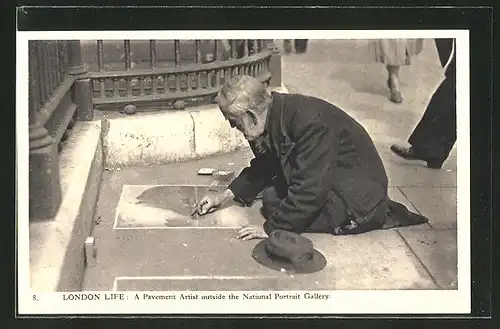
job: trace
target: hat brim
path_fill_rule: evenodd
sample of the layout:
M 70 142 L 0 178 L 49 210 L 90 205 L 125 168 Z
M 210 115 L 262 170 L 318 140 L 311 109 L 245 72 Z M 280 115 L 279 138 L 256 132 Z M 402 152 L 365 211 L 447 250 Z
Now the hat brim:
M 313 256 L 311 260 L 299 268 L 293 265 L 293 263 L 270 258 L 265 249 L 266 240 L 262 240 L 255 246 L 252 253 L 252 257 L 260 264 L 271 269 L 279 271 L 282 269 L 286 270 L 287 272 L 299 274 L 307 274 L 316 272 L 321 270 L 325 267 L 327 263 L 326 259 L 322 253 L 315 249 L 313 249 Z

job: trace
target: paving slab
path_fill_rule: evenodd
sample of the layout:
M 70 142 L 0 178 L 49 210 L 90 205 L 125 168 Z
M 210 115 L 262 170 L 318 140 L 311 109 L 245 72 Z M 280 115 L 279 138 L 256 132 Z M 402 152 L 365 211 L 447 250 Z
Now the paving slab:
M 425 267 L 439 286 L 444 289 L 458 289 L 457 268 L 458 261 L 457 254 L 457 230 L 422 230 L 420 231 L 403 231 L 399 233 L 404 238 L 408 245 Z
M 120 191 L 123 184 L 148 185 L 187 184 L 191 184 L 208 185 L 220 182 L 212 176 L 197 175 L 198 170 L 202 168 L 212 168 L 216 170 L 233 171 L 238 174 L 241 169 L 248 165 L 253 156 L 252 152 L 248 149 L 243 149 L 228 154 L 205 157 L 193 161 L 172 163 L 163 165 L 144 167 L 133 166 L 121 168 L 107 168 L 106 174 L 111 184 L 118 186 Z
M 441 187 L 401 187 L 400 189 L 420 213 L 429 218 L 429 223 L 432 228 L 439 229 L 457 229 L 457 189 L 454 187 L 439 188 Z
M 378 231 L 356 236 L 340 237 L 324 234 L 307 234 L 318 250 L 324 254 L 328 262 L 327 267 L 320 271 L 312 274 L 293 275 L 269 269 L 262 266 L 253 260 L 251 253 L 258 240 L 242 241 L 233 238 L 237 230 L 189 229 L 182 231 L 145 229 L 147 230 L 116 230 L 108 234 L 105 239 L 97 241 L 98 251 L 96 266 L 87 270 L 85 289 L 110 290 L 121 285 L 114 284 L 117 277 L 132 277 L 128 283 L 123 283 L 124 287 L 136 288 L 138 284 L 131 282 L 136 277 L 168 277 L 161 280 L 150 280 L 149 284 L 141 284 L 147 290 L 157 290 L 182 286 L 185 290 L 197 285 L 208 290 L 221 290 L 214 282 L 224 281 L 224 287 L 231 290 L 248 289 L 251 277 L 258 281 L 263 277 L 267 278 L 268 289 L 295 289 L 300 290 L 323 289 L 327 290 L 344 289 L 354 290 L 365 289 L 432 289 L 436 287 L 424 268 L 420 265 L 396 231 Z M 208 279 L 198 283 L 189 282 L 190 278 L 195 281 L 201 276 Z M 178 276 L 184 277 L 184 283 L 178 283 Z M 255 290 L 263 288 L 260 284 L 255 286 Z M 280 280 L 273 281 L 272 277 Z M 169 280 L 174 283 L 166 284 Z M 233 277 L 246 277 L 240 279 Z
M 331 276 L 335 279 L 334 288 L 340 290 L 357 290 L 372 289 L 376 290 L 409 289 L 434 289 L 438 288 L 428 274 L 402 240 L 396 230 L 378 230 L 362 234 L 349 236 L 332 236 L 324 234 L 303 234 L 314 242 L 315 248 L 322 252 L 330 265 L 326 267 L 332 269 Z M 324 280 L 328 280 L 325 274 Z
M 398 159 L 392 159 L 389 161 L 385 161 L 384 165 L 388 174 L 389 182 L 389 186 L 408 187 L 420 187 L 424 188 L 429 187 L 456 187 L 457 185 L 456 171 L 447 171 L 446 168 L 441 170 L 430 169 L 420 164 L 416 163 L 402 162 Z
M 190 220 L 190 212 L 196 203 L 195 194 L 195 189 L 193 186 L 179 185 L 175 186 L 169 185 L 124 185 L 122 195 L 116 210 L 115 228 L 150 227 L 189 226 Z
M 449 157 L 440 170 L 426 168 L 426 162 L 416 161 L 410 161 L 402 159 L 390 151 L 390 146 L 395 142 L 384 138 L 376 138 L 375 145 L 380 155 L 387 173 L 389 181 L 389 186 L 404 187 L 404 186 L 417 187 L 457 187 L 457 161 L 456 146 L 452 151 Z M 399 143 L 404 146 L 409 146 L 404 143 Z
M 149 228 L 164 229 L 189 228 L 239 228 L 246 225 L 262 225 L 264 221 L 260 213 L 261 202 L 256 202 L 250 207 L 244 207 L 231 199 L 216 211 L 203 216 L 196 215 L 190 216 L 197 203 L 206 195 L 212 195 L 226 189 L 226 185 L 209 186 L 203 185 L 124 185 L 122 194 L 116 210 L 115 229 Z
M 378 149 L 389 177 L 389 185 L 403 187 L 407 186 L 414 187 L 457 187 L 457 165 L 456 156 L 453 156 L 448 159 L 440 170 L 426 168 L 426 162 L 414 161 L 408 161 L 400 158 L 394 154 L 389 149 L 389 145 L 386 143 L 382 149 L 382 143 L 375 143 Z
M 251 151 L 246 150 L 218 156 L 208 157 L 195 161 L 174 163 L 146 168 L 138 167 L 119 168 L 116 170 L 104 170 L 102 177 L 102 182 L 95 213 L 95 221 L 97 225 L 94 229 L 93 235 L 97 237 L 102 236 L 106 236 L 108 230 L 112 229 L 115 223 L 116 211 L 124 192 L 123 187 L 127 185 L 141 185 L 145 186 L 154 185 L 207 185 L 213 187 L 227 185 L 227 182 L 221 182 L 212 176 L 207 176 L 197 175 L 198 169 L 206 167 L 223 170 L 233 170 L 237 173 L 248 164 L 251 158 Z M 150 214 L 155 212 L 149 208 Z
M 398 187 L 389 187 L 388 190 L 388 197 L 397 202 L 399 202 L 405 205 L 411 212 L 418 213 L 418 212 L 412 204 L 405 196 Z M 414 225 L 405 227 L 397 228 L 398 232 L 400 230 L 412 230 L 431 229 L 431 227 L 428 223 L 424 223 L 426 224 Z

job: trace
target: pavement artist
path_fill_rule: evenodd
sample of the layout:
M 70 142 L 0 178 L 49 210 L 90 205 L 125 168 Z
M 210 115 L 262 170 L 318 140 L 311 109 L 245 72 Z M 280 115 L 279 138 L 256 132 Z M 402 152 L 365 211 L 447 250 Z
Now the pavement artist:
M 296 94 L 269 93 L 263 83 L 247 75 L 234 78 L 223 85 L 217 97 L 220 110 L 231 126 L 242 132 L 248 141 L 255 156 L 247 167 L 232 182 L 225 191 L 215 195 L 206 196 L 195 206 L 198 214 L 203 215 L 216 210 L 231 198 L 250 206 L 261 191 L 263 205 L 261 212 L 266 220 L 263 227 L 244 227 L 235 235 L 240 239 L 267 238 L 271 232 L 278 229 L 300 234 L 304 232 L 328 233 L 336 235 L 361 233 L 376 229 L 406 226 L 425 223 L 429 219 L 409 211 L 404 205 L 388 199 L 388 180 L 384 166 L 371 138 L 360 124 L 338 107 L 318 98 Z

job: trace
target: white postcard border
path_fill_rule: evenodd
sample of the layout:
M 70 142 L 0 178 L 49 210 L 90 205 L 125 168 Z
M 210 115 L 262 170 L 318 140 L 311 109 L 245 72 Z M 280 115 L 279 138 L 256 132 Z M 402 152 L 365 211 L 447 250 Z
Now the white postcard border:
M 53 31 L 17 32 L 16 114 L 17 144 L 17 219 L 18 267 L 17 271 L 18 293 L 18 314 L 126 314 L 130 313 L 149 314 L 198 314 L 202 313 L 233 314 L 255 313 L 306 314 L 314 313 L 331 314 L 355 314 L 408 313 L 415 314 L 470 313 L 470 185 L 469 76 L 469 30 L 383 30 L 261 31 L 226 31 Z M 29 245 L 28 170 L 28 40 L 73 39 L 83 40 L 142 39 L 253 39 L 264 36 L 270 39 L 357 39 L 390 38 L 456 38 L 457 84 L 457 214 L 458 284 L 458 290 L 396 291 L 319 291 L 320 295 L 327 293 L 331 297 L 326 300 L 239 300 L 192 301 L 147 300 L 133 301 L 135 292 L 127 292 L 128 300 L 104 300 L 105 292 L 99 292 L 103 299 L 96 301 L 64 301 L 62 293 L 37 293 L 38 302 L 33 300 L 33 293 L 30 288 Z M 183 292 L 154 292 L 158 295 L 179 294 Z M 230 292 L 221 292 L 224 296 L 229 296 Z M 232 292 L 239 295 L 244 292 Z M 306 292 L 295 292 L 302 295 Z M 204 292 L 214 294 L 218 292 Z

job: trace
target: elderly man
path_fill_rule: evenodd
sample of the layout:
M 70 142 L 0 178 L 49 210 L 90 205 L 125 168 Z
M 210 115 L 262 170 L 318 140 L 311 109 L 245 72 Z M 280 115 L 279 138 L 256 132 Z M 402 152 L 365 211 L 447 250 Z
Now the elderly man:
M 245 205 L 250 205 L 262 190 L 262 213 L 266 220 L 263 227 L 243 227 L 236 236 L 244 240 L 255 238 L 266 238 L 271 231 L 281 229 L 296 233 L 317 232 L 336 234 L 346 234 L 359 233 L 387 226 L 401 226 L 427 222 L 424 217 L 408 212 L 405 206 L 389 200 L 387 194 L 388 181 L 383 164 L 371 139 L 363 127 L 341 109 L 321 99 L 295 94 L 268 93 L 264 84 L 247 75 L 235 78 L 223 85 L 217 97 L 220 109 L 231 126 L 241 131 L 249 142 L 255 157 L 226 190 L 218 195 L 204 197 L 197 206 L 197 212 L 202 215 L 215 210 L 224 203 L 233 198 Z M 388 210 L 391 203 L 399 218 L 388 220 Z

